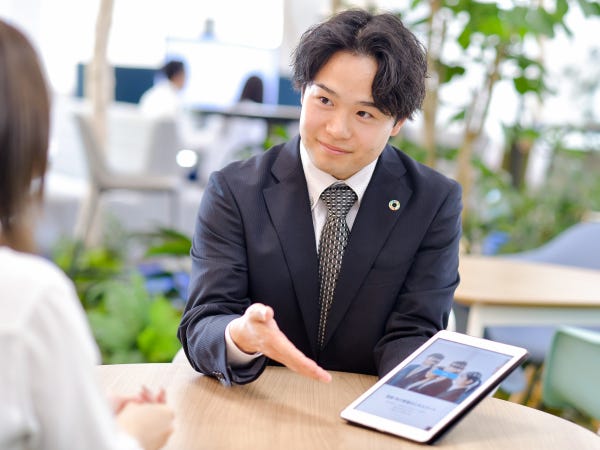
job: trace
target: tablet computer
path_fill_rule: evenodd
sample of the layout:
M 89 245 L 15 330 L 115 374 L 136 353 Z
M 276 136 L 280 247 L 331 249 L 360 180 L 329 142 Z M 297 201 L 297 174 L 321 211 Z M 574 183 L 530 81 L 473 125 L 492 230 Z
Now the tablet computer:
M 432 443 L 460 419 L 497 386 L 515 368 L 528 357 L 525 349 L 449 331 L 440 331 L 341 412 L 341 417 L 345 420 L 421 443 Z

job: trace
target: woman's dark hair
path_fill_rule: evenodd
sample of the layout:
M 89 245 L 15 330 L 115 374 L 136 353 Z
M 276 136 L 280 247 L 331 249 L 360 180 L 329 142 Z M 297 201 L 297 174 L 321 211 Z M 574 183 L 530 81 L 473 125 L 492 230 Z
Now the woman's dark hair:
M 47 167 L 48 151 L 50 99 L 42 69 L 36 53 L 26 37 L 14 27 L 0 20 L 0 222 L 0 242 L 20 251 L 33 251 L 33 240 L 27 218 L 33 200 L 40 200 L 43 194 L 44 176 Z M 37 182 L 32 186 L 35 178 Z
M 161 69 L 162 73 L 168 78 L 166 79 L 172 80 L 174 76 L 185 71 L 184 62 L 177 60 L 173 60 L 166 63 Z
M 250 100 L 257 103 L 263 103 L 263 83 L 261 79 L 257 76 L 252 75 L 248 78 L 245 83 L 243 87 L 242 92 L 240 96 L 240 100 Z
M 423 46 L 413 34 L 405 27 L 397 16 L 389 13 L 375 15 L 363 10 L 348 10 L 335 15 L 328 20 L 312 27 L 304 33 L 293 55 L 293 81 L 296 88 L 302 91 L 313 81 L 319 71 L 336 52 L 343 51 L 372 57 L 377 61 L 378 68 L 373 81 L 372 92 L 374 103 L 382 111 L 400 120 L 412 117 L 414 112 L 421 107 L 425 94 L 425 80 L 427 76 L 426 52 Z

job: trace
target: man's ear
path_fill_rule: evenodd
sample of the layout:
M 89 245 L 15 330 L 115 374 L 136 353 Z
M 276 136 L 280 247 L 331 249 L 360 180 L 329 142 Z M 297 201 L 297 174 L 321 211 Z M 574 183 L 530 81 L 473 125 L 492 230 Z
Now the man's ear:
M 397 120 L 393 127 L 391 133 L 390 131 L 390 136 L 395 136 L 397 135 L 404 124 L 406 120 L 406 118 L 402 118 L 404 119 Z

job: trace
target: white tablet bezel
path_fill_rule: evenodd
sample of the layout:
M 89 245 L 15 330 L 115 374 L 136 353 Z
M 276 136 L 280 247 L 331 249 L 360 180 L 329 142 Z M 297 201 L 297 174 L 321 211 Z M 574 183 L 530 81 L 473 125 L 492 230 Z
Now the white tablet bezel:
M 459 333 L 444 330 L 437 333 L 368 390 L 355 400 L 340 413 L 341 417 L 345 420 L 421 443 L 428 443 L 437 438 L 480 401 L 490 392 L 518 365 L 526 359 L 528 353 L 525 349 Z M 356 407 L 369 397 L 404 367 L 410 364 L 425 352 L 436 342 L 440 339 L 506 355 L 511 358 L 486 379 L 466 398 L 431 428 L 426 430 L 356 409 Z

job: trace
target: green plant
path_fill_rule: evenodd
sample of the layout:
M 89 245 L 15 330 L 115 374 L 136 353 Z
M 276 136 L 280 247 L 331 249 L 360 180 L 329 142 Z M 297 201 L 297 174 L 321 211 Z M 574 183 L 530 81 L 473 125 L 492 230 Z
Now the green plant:
M 113 227 L 112 231 L 106 234 L 103 245 L 87 249 L 81 242 L 64 239 L 58 243 L 53 254 L 53 259 L 73 281 L 88 318 L 105 363 L 166 362 L 171 360 L 180 347 L 176 334 L 181 316 L 182 299 L 170 290 L 149 292 L 150 279 L 140 273 L 138 267 L 143 261 L 128 260 L 126 256 L 130 255 L 131 243 L 138 240 Z M 170 255 L 177 258 L 189 255 L 190 239 L 174 230 L 161 229 L 145 235 L 146 255 Z
M 171 360 L 180 347 L 176 335 L 181 313 L 163 296 L 149 296 L 144 284 L 145 280 L 141 275 L 133 273 L 124 280 L 107 280 L 100 282 L 91 290 L 90 295 L 99 297 L 99 301 L 95 302 L 96 306 L 87 310 L 88 318 L 95 337 L 102 352 L 104 363 L 159 362 L 166 362 Z
M 497 86 L 501 81 L 511 83 L 519 99 L 516 112 L 525 110 L 525 99 L 541 101 L 549 91 L 542 43 L 545 38 L 552 38 L 559 29 L 571 35 L 564 18 L 571 7 L 577 7 L 587 16 L 600 16 L 600 3 L 593 0 L 557 0 L 551 3 L 529 2 L 510 2 L 466 0 L 412 0 L 409 6 L 398 12 L 409 26 L 422 37 L 427 47 L 429 72 L 428 91 L 423 107 L 423 122 L 421 144 L 427 155 L 425 162 L 434 167 L 440 156 L 440 138 L 445 134 L 438 131 L 448 127 L 448 115 L 452 125 L 461 135 L 455 167 L 456 177 L 463 187 L 465 220 L 472 208 L 477 206 L 477 196 L 471 194 L 476 180 L 473 159 L 477 157 L 474 149 L 483 132 L 491 102 Z M 530 129 L 533 124 L 526 124 L 523 114 L 518 113 L 514 122 L 504 125 L 514 131 L 510 148 L 512 152 L 507 159 L 507 166 L 516 177 L 515 184 L 519 184 L 526 158 L 527 143 L 517 131 Z M 447 92 L 458 88 L 465 92 L 461 100 L 448 100 Z
M 553 163 L 544 182 L 536 188 L 522 189 L 513 185 L 510 175 L 505 171 L 492 171 L 480 161 L 474 159 L 474 165 L 477 175 L 477 182 L 474 193 L 477 205 L 463 221 L 463 231 L 468 252 L 482 253 L 485 240 L 494 233 L 500 233 L 505 236 L 504 242 L 493 251 L 500 253 L 512 253 L 538 247 L 567 228 L 580 221 L 587 211 L 600 209 L 600 179 L 595 175 L 594 166 L 600 164 L 600 155 L 593 152 L 556 147 Z

